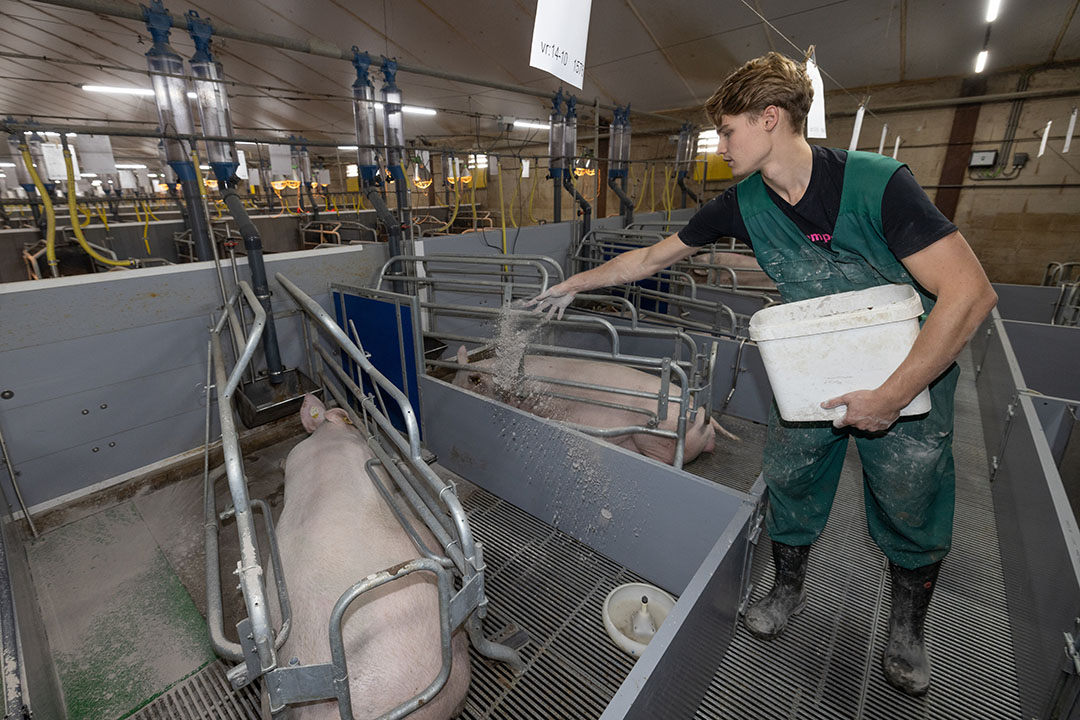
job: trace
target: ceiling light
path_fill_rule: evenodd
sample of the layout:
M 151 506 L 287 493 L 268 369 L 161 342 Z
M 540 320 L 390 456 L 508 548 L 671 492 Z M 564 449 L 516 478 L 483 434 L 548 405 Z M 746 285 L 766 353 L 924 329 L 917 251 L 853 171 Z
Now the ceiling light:
M 92 186 L 100 186 L 102 185 L 102 181 L 100 180 L 93 180 L 91 183 Z
M 550 124 L 533 121 L 521 120 L 515 120 L 513 124 L 514 129 L 543 129 L 547 130 L 550 129 Z
M 150 96 L 154 96 L 154 91 L 148 88 L 128 87 L 96 86 L 98 85 L 83 85 L 82 90 L 89 92 Z
M 337 149 L 342 150 L 352 150 L 354 151 L 358 149 L 358 146 L 354 145 L 340 145 L 342 146 L 337 146 Z
M 995 21 L 998 16 L 1000 8 L 1001 0 L 989 0 L 986 18 L 986 22 L 990 23 Z
M 975 73 L 981 73 L 985 68 L 988 57 L 988 50 L 983 50 L 978 54 L 975 66 Z
M 211 166 L 207 165 L 200 165 L 199 168 L 201 170 L 209 170 Z
M 160 176 L 156 173 L 148 173 L 147 177 L 148 176 L 150 178 L 156 178 Z
M 83 178 L 93 178 L 98 177 L 98 173 L 80 173 L 80 177 Z
M 432 116 L 435 116 L 438 112 L 434 109 L 414 106 L 402 105 L 402 112 L 412 114 Z
M 0 162 L 0 167 L 9 167 L 13 168 L 16 167 L 15 163 L 11 162 Z
M 256 145 L 259 143 L 248 141 L 235 141 L 237 145 L 238 144 L 252 145 Z
M 144 164 L 133 164 L 117 164 L 114 166 L 118 169 L 125 169 L 129 170 L 136 169 L 146 169 L 147 166 Z
M 188 93 L 187 91 L 187 97 L 193 99 L 197 97 L 196 93 L 194 92 L 189 91 Z
M 65 135 L 69 138 L 77 137 L 77 134 L 73 132 L 70 132 Z

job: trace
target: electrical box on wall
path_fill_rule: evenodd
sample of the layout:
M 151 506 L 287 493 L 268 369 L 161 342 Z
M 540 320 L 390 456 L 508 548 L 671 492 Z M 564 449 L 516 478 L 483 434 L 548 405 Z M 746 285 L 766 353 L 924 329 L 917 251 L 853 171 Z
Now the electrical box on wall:
M 989 150 L 987 151 L 978 151 L 972 152 L 969 164 L 969 168 L 978 168 L 995 167 L 997 156 L 997 150 Z

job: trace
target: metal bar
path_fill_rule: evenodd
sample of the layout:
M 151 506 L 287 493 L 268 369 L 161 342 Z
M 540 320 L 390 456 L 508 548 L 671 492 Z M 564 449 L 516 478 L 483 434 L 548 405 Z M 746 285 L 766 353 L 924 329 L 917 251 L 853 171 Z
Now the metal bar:
M 38 533 L 23 498 L 16 475 L 16 472 L 11 462 L 9 452 L 2 431 L 0 431 L 0 451 L 2 451 L 4 462 L 12 484 L 18 503 L 32 533 L 33 537 L 38 538 Z
M 450 579 L 445 570 L 433 561 L 425 558 L 418 558 L 398 566 L 371 575 L 352 586 L 339 598 L 331 614 L 329 631 L 332 662 L 334 666 L 334 683 L 337 693 L 339 712 L 343 720 L 353 720 L 347 663 L 342 630 L 345 613 L 352 602 L 365 592 L 417 571 L 433 572 L 436 576 L 438 585 L 442 666 L 439 673 L 427 688 L 411 699 L 379 717 L 378 720 L 399 720 L 429 702 L 444 686 L 449 677 L 453 662 L 449 611 L 450 603 Z
M 251 359 L 260 340 L 267 321 L 267 313 L 250 287 L 246 282 L 240 281 L 239 289 L 244 295 L 256 316 L 241 356 L 228 379 L 218 386 L 226 389 L 219 394 L 219 398 L 227 402 L 231 400 L 232 396 L 242 379 L 244 371 Z M 216 328 L 214 333 L 220 333 L 220 328 Z M 221 319 L 224 320 L 226 314 L 224 312 Z
M 251 501 L 252 506 L 260 511 L 263 516 L 268 539 L 271 562 L 275 575 L 275 585 L 277 590 L 282 623 L 280 628 L 275 637 L 275 649 L 279 650 L 287 640 L 291 630 L 292 611 L 287 589 L 287 585 L 280 559 L 280 555 L 270 506 L 262 498 Z
M 242 463 L 236 427 L 221 347 L 220 328 L 211 333 L 212 352 L 214 363 L 225 466 L 232 498 L 240 543 L 241 559 L 237 572 L 251 625 L 254 643 L 258 654 L 259 668 L 264 672 L 276 666 L 276 661 L 263 577 Z M 244 366 L 238 364 L 233 373 L 235 382 L 239 382 Z M 252 298 L 250 288 L 242 285 L 246 295 Z M 258 338 L 255 332 L 251 337 Z

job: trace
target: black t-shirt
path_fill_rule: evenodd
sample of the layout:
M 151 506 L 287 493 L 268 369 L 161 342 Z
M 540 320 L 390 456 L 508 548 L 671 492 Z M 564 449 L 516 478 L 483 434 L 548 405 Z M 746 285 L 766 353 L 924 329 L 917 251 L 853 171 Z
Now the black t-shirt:
M 886 187 L 882 201 L 881 215 L 886 244 L 900 260 L 921 250 L 957 229 L 930 200 L 906 167 L 901 167 L 893 174 Z M 765 183 L 768 196 L 800 229 L 809 241 L 829 247 L 839 210 L 847 151 L 811 145 L 813 153 L 812 175 L 804 196 L 792 207 Z M 678 233 L 682 242 L 690 246 L 702 246 L 716 241 L 722 237 L 733 237 L 751 244 L 751 239 L 741 216 L 736 195 L 735 185 L 705 204 Z

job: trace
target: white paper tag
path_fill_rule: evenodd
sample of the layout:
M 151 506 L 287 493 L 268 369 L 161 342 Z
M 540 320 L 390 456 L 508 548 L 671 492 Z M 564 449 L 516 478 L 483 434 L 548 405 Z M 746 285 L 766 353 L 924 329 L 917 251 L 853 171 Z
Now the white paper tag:
M 521 170 L 523 178 L 530 178 L 530 160 L 523 158 L 521 161 Z
M 894 149 L 892 155 L 892 159 L 897 159 L 898 151 L 900 145 L 901 139 L 898 135 L 895 140 Z
M 249 187 L 255 186 L 260 188 L 262 184 L 259 170 L 255 168 L 249 168 L 247 171 L 248 174 L 247 181 Z
M 883 125 L 879 145 L 878 154 L 883 154 L 884 148 L 885 143 L 887 135 L 888 127 L 887 123 Z
M 430 172 L 431 168 L 430 151 L 422 150 L 418 152 L 422 162 L 422 163 L 426 169 Z
M 1074 107 L 1071 113 L 1062 153 L 1065 154 L 1069 152 L 1071 145 L 1072 136 L 1075 129 L 1078 111 L 1078 108 Z
M 237 149 L 238 165 L 236 172 L 237 177 L 241 179 L 247 180 L 249 177 L 248 169 L 246 164 L 245 151 Z
M 530 54 L 530 66 L 543 70 L 579 89 L 583 86 L 591 0 L 537 0 L 537 5 Z
M 99 176 L 116 173 L 115 161 L 109 136 L 100 135 L 88 135 L 78 134 L 75 140 L 75 145 L 82 162 L 82 172 L 99 174 Z
M 861 128 L 865 112 L 865 105 L 860 104 L 856 114 L 851 138 L 848 149 L 850 151 L 856 150 L 859 138 L 861 132 Z
M 316 176 L 317 182 L 321 185 L 329 185 L 330 181 L 330 173 L 329 169 L 324 168 L 317 170 Z
M 273 176 L 278 176 L 291 180 L 293 167 L 291 151 L 289 145 L 269 145 L 270 169 Z
M 813 92 L 813 98 L 811 107 L 807 117 L 807 138 L 827 138 L 825 120 L 825 96 L 823 82 L 814 56 L 806 60 L 806 72 L 811 81 Z
M 67 178 L 66 164 L 63 155 L 63 150 L 62 145 L 55 143 L 42 143 L 41 147 L 45 165 L 45 170 L 49 180 L 53 181 L 66 182 Z M 74 177 L 79 178 L 79 170 L 77 160 L 75 156 L 74 148 L 72 148 L 72 160 Z
M 126 190 L 137 190 L 138 187 L 136 178 L 134 174 L 131 170 L 119 170 L 119 181 L 121 189 Z
M 1046 147 L 1048 138 L 1052 123 L 1052 121 L 1048 121 L 1044 129 L 1037 157 L 1042 157 L 1045 152 Z

